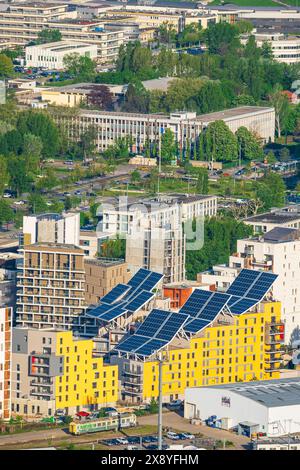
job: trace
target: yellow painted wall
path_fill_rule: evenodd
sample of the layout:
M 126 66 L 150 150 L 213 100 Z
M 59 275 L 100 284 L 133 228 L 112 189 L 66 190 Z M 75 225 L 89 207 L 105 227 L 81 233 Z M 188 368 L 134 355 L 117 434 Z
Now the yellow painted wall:
M 93 347 L 93 341 L 84 339 L 74 340 L 72 336 L 72 332 L 60 332 L 57 337 L 57 347 L 56 354 L 59 356 L 64 356 L 64 375 L 56 378 L 55 388 L 56 406 L 58 408 L 81 406 L 92 404 L 98 404 L 102 406 L 116 402 L 118 398 L 118 366 L 104 365 L 102 358 L 94 358 L 92 353 Z
M 252 380 L 264 380 L 272 378 L 279 378 L 279 370 L 271 373 L 265 371 L 269 347 L 265 343 L 265 324 L 271 321 L 271 317 L 275 317 L 280 322 L 281 306 L 280 302 L 264 303 L 264 312 L 258 313 L 249 313 L 239 316 L 234 316 L 234 325 L 224 325 L 209 327 L 205 330 L 203 337 L 191 339 L 189 349 L 169 349 L 167 362 L 163 366 L 163 397 L 170 396 L 174 399 L 183 394 L 186 387 L 214 385 L 240 381 L 246 382 Z M 158 363 L 150 361 L 144 364 L 143 386 L 143 399 L 147 400 L 158 396 Z M 276 365 L 279 369 L 280 363 L 280 353 L 274 357 L 279 359 Z M 280 350 L 280 345 L 276 346 Z

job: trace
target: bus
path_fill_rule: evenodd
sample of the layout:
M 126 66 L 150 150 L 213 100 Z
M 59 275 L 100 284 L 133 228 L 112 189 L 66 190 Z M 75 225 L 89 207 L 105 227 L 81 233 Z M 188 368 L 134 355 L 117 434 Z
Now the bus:
M 69 432 L 74 435 L 78 435 L 96 432 L 103 431 L 114 430 L 116 431 L 123 428 L 133 427 L 136 426 L 136 414 L 123 413 L 116 417 L 109 417 L 99 418 L 95 420 L 90 420 L 78 422 L 71 422 L 69 426 Z

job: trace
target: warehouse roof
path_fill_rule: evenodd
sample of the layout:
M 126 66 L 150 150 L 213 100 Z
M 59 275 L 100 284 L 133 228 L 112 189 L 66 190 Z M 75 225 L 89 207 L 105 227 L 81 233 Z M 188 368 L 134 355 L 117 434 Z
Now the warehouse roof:
M 279 379 L 241 383 L 230 384 L 215 386 L 210 386 L 209 389 L 220 389 L 227 390 L 257 402 L 269 408 L 274 407 L 297 405 L 300 405 L 300 377 L 295 378 Z

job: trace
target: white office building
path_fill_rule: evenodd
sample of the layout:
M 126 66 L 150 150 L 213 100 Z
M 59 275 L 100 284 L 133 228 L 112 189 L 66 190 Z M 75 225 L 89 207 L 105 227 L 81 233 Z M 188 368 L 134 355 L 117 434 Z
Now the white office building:
M 96 60 L 97 56 L 97 45 L 93 44 L 88 44 L 64 41 L 59 41 L 50 43 L 33 46 L 27 46 L 25 49 L 25 59 L 27 67 L 40 67 L 51 70 L 61 70 L 65 68 L 64 59 L 67 56 L 71 54 L 77 54 L 81 56 L 89 57 L 91 59 Z

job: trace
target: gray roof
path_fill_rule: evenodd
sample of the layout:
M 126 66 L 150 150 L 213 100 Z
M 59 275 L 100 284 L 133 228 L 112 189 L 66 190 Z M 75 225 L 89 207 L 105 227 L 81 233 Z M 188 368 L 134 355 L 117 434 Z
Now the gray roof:
M 267 242 L 271 242 L 275 243 L 292 241 L 298 238 L 299 238 L 299 232 L 296 228 L 275 227 L 264 235 L 263 239 Z
M 295 378 L 279 379 L 260 381 L 256 381 L 244 383 L 238 383 L 214 386 L 210 386 L 209 388 L 228 390 L 234 393 L 257 402 L 264 406 L 269 408 L 276 407 L 285 406 L 300 405 L 300 377 Z
M 262 214 L 250 217 L 249 217 L 243 220 L 246 222 L 254 223 L 256 222 L 267 223 L 282 224 L 289 223 L 293 221 L 296 221 L 300 219 L 300 213 L 284 211 L 283 210 L 281 211 L 276 211 Z

